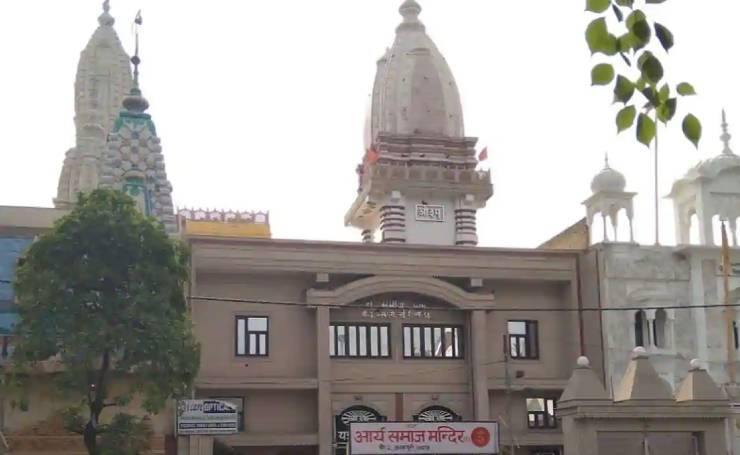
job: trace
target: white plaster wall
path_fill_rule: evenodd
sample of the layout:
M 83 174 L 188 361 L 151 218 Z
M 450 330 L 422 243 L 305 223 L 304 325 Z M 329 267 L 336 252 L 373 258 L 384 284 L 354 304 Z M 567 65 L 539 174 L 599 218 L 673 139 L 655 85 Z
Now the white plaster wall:
M 644 247 L 626 244 L 603 244 L 604 273 L 602 277 L 602 306 L 612 308 L 688 305 L 692 302 L 689 262 L 674 254 L 673 247 Z M 646 346 L 657 371 L 673 388 L 682 380 L 692 358 L 697 357 L 696 333 L 698 329 L 691 310 L 678 310 L 673 311 L 674 318 L 669 325 L 671 344 L 664 348 Z M 626 369 L 632 350 L 635 346 L 634 331 L 634 311 L 607 311 L 602 314 L 607 364 L 607 382 L 610 389 L 618 385 Z
M 406 199 L 406 217 L 407 243 L 439 245 L 455 245 L 455 208 L 454 201 L 450 199 L 420 198 L 409 195 Z M 444 222 L 425 221 L 417 221 L 415 212 L 417 204 L 421 204 L 422 200 L 429 205 L 440 205 L 444 206 L 445 214 L 445 218 Z

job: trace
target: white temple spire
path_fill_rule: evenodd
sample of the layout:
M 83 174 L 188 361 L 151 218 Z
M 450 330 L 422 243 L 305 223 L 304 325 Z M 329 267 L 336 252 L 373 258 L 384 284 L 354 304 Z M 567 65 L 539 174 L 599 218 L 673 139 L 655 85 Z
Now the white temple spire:
M 369 242 L 379 230 L 381 242 L 469 246 L 477 245 L 476 210 L 483 208 L 493 192 L 489 173 L 477 170 L 475 145 L 478 139 L 465 136 L 462 107 L 458 88 L 448 63 L 427 33 L 424 24 L 418 19 L 422 9 L 416 0 L 404 0 L 398 9 L 404 20 L 397 26 L 394 44 L 377 63 L 376 75 L 366 122 L 364 158 L 358 168 L 359 186 L 358 195 L 345 217 L 345 223 L 361 229 L 363 241 Z M 395 171 L 396 166 L 405 170 L 400 173 Z
M 732 137 L 728 130 L 728 124 L 726 120 L 726 113 L 724 109 L 722 109 L 722 122 L 721 126 L 723 132 L 720 138 L 723 143 L 724 147 L 722 153 L 725 155 L 734 155 L 734 154 L 730 147 L 730 140 Z
M 74 89 L 76 143 L 74 147 L 67 151 L 60 174 L 55 206 L 63 208 L 69 207 L 76 202 L 78 194 L 90 191 L 98 186 L 100 175 L 100 161 L 105 145 L 106 139 L 119 113 L 122 100 L 132 86 L 132 80 L 129 59 L 114 29 L 115 20 L 110 14 L 110 2 L 107 0 L 102 3 L 102 13 L 97 17 L 98 26 L 80 55 Z

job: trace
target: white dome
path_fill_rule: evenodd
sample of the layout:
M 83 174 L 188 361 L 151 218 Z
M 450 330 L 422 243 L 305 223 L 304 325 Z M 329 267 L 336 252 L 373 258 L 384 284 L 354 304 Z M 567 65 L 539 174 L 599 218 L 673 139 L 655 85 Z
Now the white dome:
M 714 178 L 722 172 L 732 168 L 740 168 L 740 157 L 731 153 L 724 153 L 707 160 L 703 161 L 693 168 L 687 175 L 696 174 L 697 177 L 703 177 Z
M 607 163 L 604 169 L 599 172 L 593 179 L 591 183 L 591 188 L 593 193 L 610 192 L 624 192 L 626 185 L 626 179 L 621 173 L 611 168 Z
M 396 38 L 394 44 L 378 62 L 377 72 L 373 91 L 370 117 L 372 141 L 380 132 L 393 134 L 456 137 L 464 137 L 462 108 L 457 86 L 448 64 L 426 32 L 418 17 L 422 9 L 415 0 L 406 0 L 399 9 L 404 21 L 396 28 Z
M 740 157 L 733 152 L 730 147 L 730 142 L 731 136 L 728 131 L 728 125 L 726 121 L 726 116 L 724 110 L 722 112 L 722 125 L 723 133 L 720 138 L 724 146 L 722 152 L 716 156 L 702 161 L 688 170 L 684 177 L 676 181 L 673 186 L 670 196 L 675 196 L 681 187 L 701 179 L 706 180 L 716 179 L 720 174 L 729 171 L 736 171 L 740 170 Z

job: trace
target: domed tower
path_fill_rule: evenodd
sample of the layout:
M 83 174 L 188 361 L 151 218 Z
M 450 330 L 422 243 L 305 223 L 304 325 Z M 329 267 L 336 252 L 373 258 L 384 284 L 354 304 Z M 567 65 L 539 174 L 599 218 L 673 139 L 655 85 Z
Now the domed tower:
M 76 202 L 78 193 L 92 190 L 98 186 L 100 177 L 100 161 L 105 145 L 107 136 L 118 114 L 123 98 L 132 86 L 132 80 L 129 59 L 113 27 L 116 20 L 110 15 L 109 0 L 103 2 L 103 12 L 98 19 L 99 25 L 81 54 L 78 66 L 75 84 L 75 111 L 76 145 L 66 153 L 58 185 L 58 191 L 54 203 L 56 207 L 67 208 Z
M 592 196 L 582 203 L 587 209 L 587 222 L 589 229 L 589 238 L 594 239 L 593 225 L 594 217 L 600 214 L 603 221 L 603 241 L 609 241 L 607 226 L 609 221 L 612 225 L 615 241 L 619 241 L 618 236 L 618 215 L 621 210 L 625 210 L 629 225 L 630 242 L 634 242 L 633 221 L 633 199 L 636 193 L 626 192 L 626 180 L 623 174 L 612 168 L 609 164 L 608 157 L 605 157 L 605 166 L 593 179 L 591 183 Z
M 448 245 L 477 245 L 476 213 L 493 194 L 489 173 L 476 170 L 475 146 L 478 139 L 465 136 L 461 102 L 456 83 L 448 64 L 426 32 L 425 25 L 418 19 L 422 9 L 415 0 L 406 0 L 399 9 L 404 21 L 396 28 L 396 40 L 377 63 L 377 70 L 365 132 L 366 155 L 358 170 L 360 181 L 357 197 L 345 217 L 345 223 L 362 229 L 364 242 L 372 241 L 375 231 L 380 230 L 382 242 Z
M 158 218 L 163 224 L 168 232 L 173 233 L 177 231 L 177 227 L 172 200 L 172 186 L 167 177 L 160 139 L 157 135 L 155 126 L 150 114 L 146 113 L 150 103 L 143 97 L 139 84 L 138 31 L 136 37 L 136 53 L 131 60 L 134 65 L 134 74 L 133 85 L 129 93 L 123 100 L 123 106 L 112 127 L 105 152 L 101 161 L 100 174 L 100 185 L 120 190 L 131 196 L 136 202 L 142 213 Z
M 730 143 L 731 136 L 729 132 L 724 109 L 722 115 L 722 134 L 720 138 L 723 144 L 723 150 L 719 155 L 701 162 L 689 170 L 684 177 L 675 182 L 668 197 L 673 200 L 677 242 L 679 244 L 690 244 L 691 216 L 697 215 L 700 241 L 701 245 L 714 245 L 716 240 L 713 235 L 713 218 L 718 215 L 720 219 L 729 222 L 733 246 L 738 246 L 737 235 L 737 220 L 740 215 L 740 157 L 731 150 Z

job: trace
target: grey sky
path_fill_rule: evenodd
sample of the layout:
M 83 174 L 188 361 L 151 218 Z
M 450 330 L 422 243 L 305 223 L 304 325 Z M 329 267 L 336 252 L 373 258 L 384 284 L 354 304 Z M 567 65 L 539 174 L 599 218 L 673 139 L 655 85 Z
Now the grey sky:
M 132 50 L 131 23 L 138 8 L 143 9 L 141 84 L 162 141 L 176 206 L 270 211 L 274 237 L 359 241 L 359 232 L 343 226 L 343 215 L 354 197 L 357 179 L 354 170 L 363 153 L 363 125 L 377 57 L 392 43 L 401 0 L 283 0 L 277 1 L 111 0 L 111 11 L 126 49 Z M 589 68 L 602 59 L 590 58 L 582 33 L 590 18 L 581 0 L 420 0 L 427 30 L 451 65 L 461 91 L 468 135 L 480 137 L 480 146 L 488 145 L 495 192 L 487 208 L 479 213 L 479 237 L 483 246 L 535 246 L 583 216 L 581 201 L 590 196 L 590 179 L 603 165 L 603 152 L 609 150 L 611 164 L 626 175 L 629 190 L 638 192 L 636 211 L 637 240 L 652 244 L 652 154 L 645 148 L 615 134 L 610 88 L 589 88 Z M 7 19 L 0 28 L 4 68 L 0 75 L 3 92 L 0 180 L 0 205 L 51 205 L 65 151 L 74 145 L 73 85 L 78 57 L 97 24 L 101 0 L 2 0 L 0 14 Z M 671 0 L 652 10 L 677 36 L 666 70 L 673 84 L 686 80 L 695 84 L 700 96 L 682 104 L 701 118 L 706 129 L 698 152 L 680 136 L 680 120 L 668 131 L 661 129 L 661 194 L 667 194 L 673 181 L 699 160 L 720 153 L 720 108 L 726 106 L 736 152 L 740 152 L 740 55 L 733 44 L 740 43 L 740 3 L 735 0 Z M 673 242 L 671 205 L 662 201 L 664 243 Z

